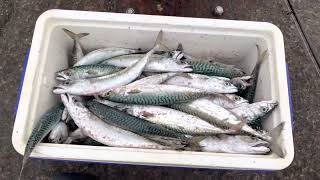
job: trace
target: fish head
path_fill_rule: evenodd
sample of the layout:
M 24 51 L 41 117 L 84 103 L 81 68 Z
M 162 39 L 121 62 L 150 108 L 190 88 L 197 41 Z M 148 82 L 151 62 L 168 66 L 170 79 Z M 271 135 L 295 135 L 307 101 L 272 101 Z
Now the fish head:
M 167 69 L 170 69 L 171 71 L 182 72 L 191 72 L 192 70 L 192 66 L 187 63 L 186 61 L 178 59 L 172 58 L 170 58 L 170 62 L 172 63 L 168 63 L 168 65 Z
M 56 74 L 56 79 L 60 81 L 69 81 L 75 79 L 75 77 L 76 71 L 72 69 L 65 69 L 67 70 L 58 71 Z
M 213 85 L 216 90 L 217 88 L 217 93 L 236 93 L 238 91 L 237 87 L 236 87 L 229 81 L 224 80 L 220 79 L 215 79 L 215 83 L 212 83 L 212 85 Z
M 61 94 L 61 99 L 64 105 L 67 107 L 68 111 L 68 113 L 70 109 L 75 108 L 85 108 L 85 107 L 79 99 L 79 98 L 80 97 L 69 94 Z M 70 108 L 71 107 L 73 108 Z
M 235 94 L 225 94 L 226 97 L 233 102 L 238 106 L 241 105 L 248 104 L 248 100 L 245 99 Z
M 48 139 L 49 142 L 54 143 L 62 143 L 67 139 L 68 135 L 68 129 L 67 125 L 63 122 L 59 122 L 56 126 L 50 133 Z
M 271 100 L 269 101 L 261 101 L 256 103 L 250 104 L 253 106 L 252 109 L 254 112 L 255 110 L 255 114 L 259 115 L 261 117 L 265 115 L 271 111 L 278 105 L 277 101 Z
M 71 81 L 67 80 L 69 81 L 65 81 L 59 84 L 53 88 L 53 93 L 57 94 L 61 94 L 68 93 L 70 88 L 72 88 L 72 87 L 74 83 L 75 82 Z
M 234 85 L 239 89 L 244 90 L 248 87 L 251 86 L 251 82 L 250 84 L 249 81 L 251 78 L 251 76 L 241 76 L 243 77 L 238 77 L 231 79 L 231 83 Z

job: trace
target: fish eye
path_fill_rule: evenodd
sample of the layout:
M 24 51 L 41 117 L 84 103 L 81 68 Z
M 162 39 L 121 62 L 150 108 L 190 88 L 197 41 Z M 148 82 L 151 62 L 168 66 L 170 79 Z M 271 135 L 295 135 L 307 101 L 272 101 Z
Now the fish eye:
M 228 82 L 223 83 L 227 86 L 231 86 L 231 84 L 232 83 Z
M 261 111 L 263 112 L 267 112 L 268 110 L 268 108 L 266 107 L 261 107 Z
M 238 100 L 239 102 L 240 98 L 239 96 L 235 96 L 234 98 L 237 102 Z
M 64 73 L 67 75 L 68 76 L 72 75 L 71 74 L 71 72 L 68 71 Z
M 70 81 L 66 81 L 65 80 L 64 85 L 70 85 Z
M 74 97 L 72 97 L 73 102 L 77 103 L 79 101 Z

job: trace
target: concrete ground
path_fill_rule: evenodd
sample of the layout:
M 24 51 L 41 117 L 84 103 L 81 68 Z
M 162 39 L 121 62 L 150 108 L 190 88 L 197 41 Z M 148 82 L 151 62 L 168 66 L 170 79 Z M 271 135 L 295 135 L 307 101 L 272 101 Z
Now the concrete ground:
M 69 9 L 99 11 L 124 12 L 129 8 L 133 8 L 136 13 L 211 18 L 215 18 L 271 22 L 276 25 L 282 30 L 285 40 L 286 60 L 289 66 L 292 86 L 291 85 L 294 112 L 295 126 L 294 132 L 295 156 L 293 163 L 286 170 L 270 172 L 255 172 L 216 170 L 163 167 L 155 167 L 128 165 L 102 164 L 69 162 L 46 160 L 30 160 L 25 170 L 23 179 L 47 179 L 56 173 L 65 172 L 81 172 L 99 175 L 104 179 L 217 179 L 320 179 L 320 167 L 319 163 L 320 153 L 320 131 L 316 128 L 320 128 L 320 81 L 319 68 L 316 62 L 306 50 L 300 34 L 292 18 L 294 12 L 298 16 L 308 39 L 315 51 L 314 55 L 320 60 L 320 30 L 320 0 L 294 0 L 290 1 L 295 11 L 291 12 L 287 7 L 284 0 L 217 0 L 213 1 L 207 0 L 200 1 L 194 0 L 158 0 L 154 1 L 140 0 L 99 0 L 95 1 L 83 0 L 58 0 L 54 1 L 22 0 L 0 0 L 0 115 L 1 119 L 0 128 L 0 179 L 17 179 L 19 173 L 22 157 L 13 148 L 11 142 L 11 136 L 14 120 L 15 104 L 25 55 L 30 46 L 35 22 L 39 15 L 49 9 Z M 212 15 L 212 9 L 217 5 L 224 7 L 225 13 L 219 17 Z

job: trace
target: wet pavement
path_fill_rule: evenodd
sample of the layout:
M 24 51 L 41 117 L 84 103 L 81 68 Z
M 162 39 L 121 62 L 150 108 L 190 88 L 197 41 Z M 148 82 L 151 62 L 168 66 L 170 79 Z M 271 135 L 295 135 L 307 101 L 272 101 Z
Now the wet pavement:
M 316 128 L 320 128 L 320 80 L 319 69 L 316 60 L 320 58 L 320 4 L 319 0 L 290 0 L 294 13 L 289 10 L 283 0 L 240 0 L 236 1 L 228 0 L 205 1 L 191 0 L 158 0 L 154 1 L 140 0 L 98 0 L 93 2 L 88 0 L 61 0 L 51 1 L 21 0 L 13 2 L 12 0 L 1 0 L 0 5 L 0 114 L 1 119 L 0 128 L 0 179 L 17 179 L 19 173 L 22 157 L 13 148 L 11 142 L 11 136 L 14 120 L 16 99 L 23 66 L 23 61 L 27 51 L 30 46 L 35 22 L 39 15 L 49 9 L 68 9 L 111 12 L 126 12 L 130 7 L 135 13 L 193 17 L 214 18 L 271 22 L 279 27 L 283 33 L 285 41 L 286 60 L 289 68 L 295 123 L 294 135 L 295 151 L 295 157 L 293 162 L 286 170 L 269 172 L 215 170 L 184 168 L 160 167 L 125 165 L 70 162 L 47 160 L 30 160 L 25 170 L 23 179 L 47 179 L 53 175 L 63 172 L 79 172 L 97 175 L 102 179 L 230 179 L 320 179 L 319 169 L 320 147 L 320 131 Z M 293 13 L 298 17 L 307 38 L 314 50 L 315 60 L 310 55 L 306 50 L 300 33 L 292 17 Z M 216 16 L 211 12 L 217 5 L 223 6 L 225 13 L 221 16 Z

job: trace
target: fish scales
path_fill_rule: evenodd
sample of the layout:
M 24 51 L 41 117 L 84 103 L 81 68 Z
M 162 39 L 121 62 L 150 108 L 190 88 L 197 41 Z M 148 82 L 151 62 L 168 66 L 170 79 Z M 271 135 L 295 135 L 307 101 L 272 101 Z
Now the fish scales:
M 179 138 L 184 138 L 184 135 L 174 132 L 156 124 L 152 123 L 140 118 L 130 115 L 119 110 L 100 103 L 95 101 L 89 101 L 87 104 L 89 110 L 103 120 L 110 122 L 110 121 L 114 124 L 124 129 L 126 129 L 135 133 L 144 135 L 145 134 L 164 136 Z

